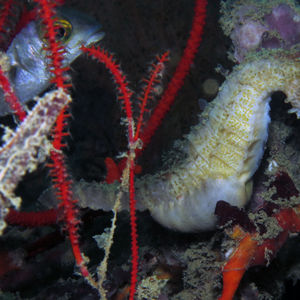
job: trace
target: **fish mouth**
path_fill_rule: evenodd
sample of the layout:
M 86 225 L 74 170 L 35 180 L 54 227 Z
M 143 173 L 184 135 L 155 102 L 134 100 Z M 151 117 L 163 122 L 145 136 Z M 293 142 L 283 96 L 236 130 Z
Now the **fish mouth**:
M 97 31 L 91 34 L 89 38 L 88 38 L 86 42 L 86 46 L 90 46 L 94 45 L 104 38 L 105 34 L 104 32 L 99 30 L 100 31 Z

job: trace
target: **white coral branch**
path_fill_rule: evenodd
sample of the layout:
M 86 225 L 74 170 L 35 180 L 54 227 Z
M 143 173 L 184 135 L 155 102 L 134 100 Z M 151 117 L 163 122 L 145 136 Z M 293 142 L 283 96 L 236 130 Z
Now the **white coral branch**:
M 9 207 L 19 208 L 21 202 L 21 198 L 15 196 L 14 191 L 20 181 L 26 172 L 32 172 L 36 168 L 38 164 L 44 161 L 48 155 L 51 147 L 48 142 L 47 138 L 56 119 L 63 107 L 71 101 L 71 97 L 60 89 L 45 94 L 42 98 L 37 98 L 38 102 L 34 108 L 16 130 L 13 135 L 6 140 L 4 145 L 0 150 L 0 235 L 5 226 L 4 218 L 8 211 Z

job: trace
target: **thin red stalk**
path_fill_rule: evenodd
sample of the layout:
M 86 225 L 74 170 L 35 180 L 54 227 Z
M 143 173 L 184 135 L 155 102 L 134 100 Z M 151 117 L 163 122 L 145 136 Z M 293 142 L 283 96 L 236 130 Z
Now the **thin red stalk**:
M 117 86 L 118 94 L 119 92 L 118 98 L 122 103 L 125 106 L 123 107 L 125 111 L 128 123 L 129 144 L 132 144 L 134 142 L 133 138 L 134 134 L 133 129 L 134 127 L 132 126 L 133 122 L 132 115 L 131 102 L 130 97 L 131 99 L 132 92 L 129 90 L 127 80 L 126 82 L 126 77 L 121 70 L 119 65 L 115 62 L 113 56 L 105 51 L 105 50 L 99 47 L 94 47 L 88 48 L 82 45 L 81 50 L 86 53 L 98 60 L 100 62 L 104 64 L 106 68 L 110 71 Z
M 20 212 L 10 208 L 10 210 L 8 214 L 5 218 L 5 220 L 8 224 L 13 225 L 17 225 L 27 227 L 34 227 L 45 226 L 49 225 L 56 224 L 58 216 L 58 210 L 56 209 L 50 209 L 45 211 L 31 212 Z
M 129 186 L 129 196 L 130 213 L 131 235 L 131 243 L 132 261 L 131 280 L 130 291 L 130 295 L 128 299 L 133 300 L 136 290 L 137 279 L 138 267 L 138 248 L 137 235 L 136 212 L 136 201 L 135 197 L 134 178 L 134 160 L 130 159 L 129 163 L 130 163 Z
M 125 76 L 121 70 L 119 65 L 114 61 L 113 56 L 109 54 L 105 51 L 99 47 L 95 47 L 87 48 L 82 45 L 81 50 L 86 53 L 93 57 L 105 65 L 105 66 L 112 74 L 117 87 L 119 93 L 118 97 L 120 101 L 122 101 L 126 115 L 128 124 L 128 134 L 129 152 L 128 156 L 129 170 L 129 188 L 130 210 L 131 238 L 132 260 L 131 282 L 130 289 L 130 295 L 129 299 L 132 300 L 136 291 L 137 276 L 138 268 L 138 249 L 137 236 L 136 213 L 135 215 L 136 207 L 136 202 L 134 192 L 134 171 L 135 167 L 134 156 L 135 151 L 134 126 L 132 117 L 131 100 L 130 100 L 132 93 L 129 89 L 127 81 Z
M 77 264 L 80 268 L 81 272 L 84 277 L 90 277 L 89 273 L 85 265 L 85 262 L 81 253 L 79 245 L 78 228 L 79 221 L 77 215 L 78 215 L 76 207 L 76 200 L 73 199 L 73 195 L 71 185 L 72 185 L 72 181 L 69 177 L 65 162 L 65 159 L 63 154 L 62 149 L 65 145 L 62 141 L 64 135 L 65 136 L 69 134 L 63 131 L 66 125 L 66 119 L 69 115 L 65 113 L 65 110 L 63 110 L 57 119 L 53 134 L 54 138 L 53 143 L 52 143 L 55 150 L 52 150 L 50 155 L 53 163 L 48 165 L 51 167 L 51 173 L 53 180 L 54 186 L 57 190 L 56 194 L 61 201 L 60 207 L 64 210 L 64 219 L 69 236 L 74 256 Z
M 157 129 L 160 125 L 167 112 L 169 111 L 179 90 L 182 86 L 185 78 L 189 71 L 201 41 L 202 37 L 205 20 L 207 0 L 196 0 L 194 11 L 195 12 L 189 37 L 188 41 L 178 66 L 176 69 L 174 74 L 164 93 L 146 125 L 144 130 L 141 135 L 141 139 L 143 143 L 143 149 L 148 145 L 152 137 Z M 138 152 L 140 155 L 141 151 Z
M 155 83 L 159 82 L 158 77 L 162 71 L 165 63 L 168 59 L 169 51 L 167 51 L 161 56 L 156 56 L 157 62 L 152 64 L 150 74 L 148 79 L 144 79 L 146 85 L 143 89 L 143 94 L 137 99 L 141 102 L 140 105 L 140 112 L 138 117 L 134 139 L 136 142 L 138 139 L 143 125 L 145 111 L 147 111 L 146 107 L 148 103 L 154 88 Z M 105 164 L 106 162 L 107 175 L 105 181 L 108 183 L 112 183 L 116 180 L 120 181 L 122 174 L 123 169 L 125 168 L 127 159 L 119 161 L 118 165 L 110 158 L 106 158 Z M 135 174 L 137 169 L 135 165 Z
M 65 71 L 69 69 L 69 68 L 62 65 L 64 49 L 56 39 L 57 32 L 56 31 L 56 27 L 54 24 L 56 20 L 55 16 L 55 12 L 54 7 L 58 4 L 54 1 L 44 0 L 33 0 L 38 3 L 39 3 L 40 7 L 39 14 L 45 27 L 45 37 L 48 43 L 47 50 L 50 52 L 49 57 L 51 61 L 50 67 L 50 71 L 55 75 L 52 81 L 58 88 L 66 88 L 70 86 L 65 83 L 66 79 L 64 75 Z
M 130 99 L 131 93 L 128 89 L 125 77 L 120 70 L 118 65 L 114 62 L 113 58 L 100 48 L 87 48 L 82 46 L 81 50 L 87 53 L 102 62 L 112 73 L 120 94 L 119 99 L 123 101 L 128 122 L 129 150 L 129 189 L 130 205 L 131 227 L 132 249 L 132 268 L 130 294 L 130 300 L 133 300 L 136 289 L 137 274 L 138 268 L 138 252 L 136 226 L 135 205 L 136 205 L 134 193 L 134 154 L 136 150 L 134 147 L 134 141 L 139 137 L 134 132 Z M 143 148 L 147 145 L 156 130 L 161 123 L 165 115 L 170 108 L 189 71 L 197 50 L 200 44 L 203 32 L 204 22 L 206 11 L 207 0 L 196 0 L 195 9 L 195 13 L 189 39 L 180 62 L 171 81 L 148 122 L 141 138 L 143 143 Z M 139 124 L 143 123 L 139 120 Z M 148 98 L 149 94 L 145 97 Z M 138 135 L 140 130 L 139 128 Z
M 0 69 L 0 85 L 3 90 L 4 94 L 4 98 L 5 100 L 8 104 L 11 109 L 21 122 L 25 119 L 26 115 L 26 113 L 18 98 L 14 92 L 10 83 L 7 77 L 1 68 Z M 11 10 L 12 7 L 14 3 L 14 0 L 7 0 L 4 4 L 1 12 L 0 25 L 0 32 L 8 33 L 6 29 L 5 31 L 4 25 L 7 20 L 8 20 Z
M 65 113 L 65 107 L 61 112 L 57 120 L 53 135 L 54 138 L 53 143 L 55 150 L 51 151 L 50 155 L 53 162 L 50 166 L 54 185 L 57 190 L 57 195 L 61 200 L 61 206 L 64 211 L 64 219 L 68 232 L 74 256 L 77 264 L 80 268 L 81 272 L 84 277 L 90 277 L 89 273 L 79 247 L 78 228 L 78 224 L 77 211 L 75 207 L 76 202 L 73 198 L 71 187 L 72 182 L 70 179 L 68 174 L 62 149 L 65 146 L 62 142 L 63 137 L 68 134 L 65 131 L 66 119 L 69 115 Z M 49 57 L 51 61 L 50 66 L 50 70 L 54 75 L 52 82 L 59 88 L 66 89 L 69 85 L 65 83 L 66 79 L 64 73 L 68 68 L 62 66 L 64 48 L 56 41 L 55 14 L 54 7 L 58 4 L 53 1 L 43 0 L 33 0 L 40 5 L 39 13 L 45 27 L 45 36 L 48 42 Z
M 152 69 L 150 73 L 150 78 L 146 80 L 147 85 L 143 91 L 143 96 L 138 99 L 141 101 L 140 110 L 140 112 L 137 123 L 135 137 L 135 141 L 139 138 L 141 127 L 143 126 L 144 114 L 146 110 L 146 106 L 149 98 L 153 90 L 154 86 L 154 85 L 158 80 L 157 78 L 160 72 L 162 71 L 164 64 L 168 58 L 169 54 L 169 50 L 160 57 L 157 56 L 157 62 L 156 64 L 152 64 Z
M 23 108 L 14 92 L 8 79 L 1 68 L 0 69 L 0 85 L 2 88 L 4 92 L 4 97 L 6 102 L 7 102 L 11 109 L 16 115 L 20 121 L 24 120 L 26 116 L 26 113 Z M 7 32 L 7 31 L 4 27 L 5 22 L 8 20 L 14 0 L 6 0 L 1 11 L 0 26 L 0 32 L 8 33 Z
M 75 206 L 76 201 L 73 198 L 73 194 L 71 188 L 72 181 L 69 178 L 65 165 L 64 161 L 64 157 L 61 151 L 57 151 L 53 150 L 51 153 L 51 158 L 53 163 L 48 166 L 52 167 L 50 172 L 53 178 L 54 186 L 57 190 L 56 194 L 61 201 L 60 206 L 64 211 L 64 219 L 69 236 L 74 256 L 77 264 L 80 268 L 81 272 L 84 277 L 89 277 L 89 273 L 85 265 L 85 262 L 81 253 L 79 246 L 78 230 L 78 226 L 79 222 L 77 216 L 77 210 Z
M 0 85 L 2 88 L 4 92 L 4 97 L 6 102 L 7 102 L 11 109 L 16 115 L 20 121 L 24 120 L 26 116 L 26 113 L 14 92 L 8 79 L 1 68 L 0 69 Z

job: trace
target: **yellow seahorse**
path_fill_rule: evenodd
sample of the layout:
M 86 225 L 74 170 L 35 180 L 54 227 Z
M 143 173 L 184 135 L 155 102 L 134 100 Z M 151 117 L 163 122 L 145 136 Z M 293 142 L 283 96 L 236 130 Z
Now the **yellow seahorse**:
M 233 205 L 243 207 L 250 198 L 252 191 L 252 176 L 260 164 L 268 134 L 269 114 L 269 103 L 273 92 L 278 91 L 284 92 L 292 106 L 290 112 L 294 112 L 300 118 L 300 59 L 276 54 L 245 62 L 241 65 L 237 66 L 221 87 L 218 95 L 214 101 L 210 103 L 200 117 L 200 121 L 183 140 L 177 143 L 177 150 L 183 154 L 180 161 L 155 175 L 147 175 L 138 180 L 136 184 L 137 192 L 136 196 L 138 203 L 148 209 L 153 217 L 160 223 L 166 227 L 184 232 L 202 230 L 210 230 L 215 227 L 216 219 L 214 212 L 217 201 L 224 200 Z M 100 184 L 80 184 L 75 189 L 75 193 L 80 196 L 81 206 L 85 207 L 110 209 L 115 198 L 116 188 L 113 184 L 110 188 L 101 182 Z

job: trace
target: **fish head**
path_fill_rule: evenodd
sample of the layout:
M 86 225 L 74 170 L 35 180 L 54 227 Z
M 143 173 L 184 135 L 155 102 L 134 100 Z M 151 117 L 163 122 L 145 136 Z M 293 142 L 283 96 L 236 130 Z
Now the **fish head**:
M 39 94 L 49 87 L 51 83 L 51 78 L 53 75 L 49 70 L 49 65 L 51 62 L 49 57 L 48 44 L 47 38 L 45 38 L 45 26 L 42 21 L 38 19 L 27 24 L 16 36 L 13 40 L 6 53 L 9 58 L 11 68 L 9 72 L 9 77 L 14 87 L 15 92 L 22 103 L 26 102 Z M 70 8 L 63 7 L 58 9 L 54 20 L 54 24 L 56 28 L 56 40 L 64 48 L 62 66 L 65 67 L 71 64 L 82 52 L 80 49 L 82 45 L 87 47 L 100 41 L 104 35 L 101 25 L 94 19 L 85 14 Z M 0 108 L 0 115 L 7 113 L 8 109 Z M 0 92 L 0 103 L 4 101 Z
M 64 7 L 57 9 L 56 18 L 54 23 L 57 32 L 56 39 L 65 49 L 64 55 L 64 59 L 63 63 L 65 66 L 68 65 L 78 57 L 82 52 L 80 49 L 82 45 L 88 47 L 98 42 L 103 38 L 105 34 L 102 30 L 101 24 L 93 18 L 88 15 L 71 8 Z M 46 41 L 44 37 L 43 25 L 41 22 L 36 25 L 39 26 L 38 30 L 41 40 Z

